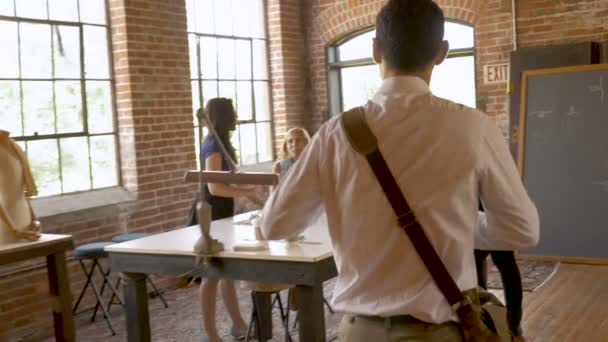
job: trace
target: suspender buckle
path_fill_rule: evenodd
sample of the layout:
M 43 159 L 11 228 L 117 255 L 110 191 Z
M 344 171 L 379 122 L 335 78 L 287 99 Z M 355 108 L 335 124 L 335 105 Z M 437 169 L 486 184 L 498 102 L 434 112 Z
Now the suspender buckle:
M 414 214 L 410 209 L 409 211 L 403 214 L 398 215 L 398 219 L 397 219 L 399 226 L 405 229 L 406 228 L 410 226 L 416 222 L 416 218 Z

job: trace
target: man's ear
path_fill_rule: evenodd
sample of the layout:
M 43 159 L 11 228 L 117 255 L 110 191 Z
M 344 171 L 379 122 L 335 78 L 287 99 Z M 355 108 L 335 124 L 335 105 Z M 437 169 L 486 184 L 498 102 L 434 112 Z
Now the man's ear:
M 373 38 L 373 59 L 376 64 L 381 64 L 383 59 L 383 54 L 382 49 L 380 45 L 380 43 L 377 38 Z
M 433 61 L 434 65 L 438 65 L 442 63 L 446 58 L 448 54 L 449 50 L 449 42 L 446 40 L 442 40 L 444 41 L 440 42 L 438 50 Z

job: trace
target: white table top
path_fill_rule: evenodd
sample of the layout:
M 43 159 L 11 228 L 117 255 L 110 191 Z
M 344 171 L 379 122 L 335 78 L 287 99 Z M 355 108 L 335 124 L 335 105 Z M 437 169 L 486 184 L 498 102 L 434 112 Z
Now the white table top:
M 72 235 L 50 234 L 41 234 L 40 240 L 35 241 L 31 241 L 23 240 L 18 242 L 2 245 L 0 245 L 0 254 L 7 254 L 46 246 L 67 240 L 72 240 Z
M 244 213 L 233 217 L 211 222 L 211 235 L 223 243 L 225 250 L 214 255 L 214 257 L 225 258 L 255 259 L 302 262 L 316 262 L 332 256 L 332 251 L 325 216 L 303 233 L 304 239 L 295 242 L 279 241 L 268 241 L 268 249 L 260 251 L 234 251 L 232 247 L 236 244 L 250 242 L 255 239 L 254 227 L 247 222 L 252 213 Z M 108 252 L 147 254 L 178 255 L 194 255 L 193 250 L 194 245 L 201 235 L 199 226 L 193 226 L 113 245 L 104 248 Z

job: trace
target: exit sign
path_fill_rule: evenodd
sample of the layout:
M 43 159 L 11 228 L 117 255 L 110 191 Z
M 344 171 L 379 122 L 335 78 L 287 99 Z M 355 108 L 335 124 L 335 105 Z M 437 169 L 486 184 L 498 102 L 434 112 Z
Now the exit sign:
M 508 63 L 502 64 L 493 64 L 485 65 L 483 69 L 484 83 L 486 84 L 490 84 L 506 82 L 509 80 L 510 67 Z

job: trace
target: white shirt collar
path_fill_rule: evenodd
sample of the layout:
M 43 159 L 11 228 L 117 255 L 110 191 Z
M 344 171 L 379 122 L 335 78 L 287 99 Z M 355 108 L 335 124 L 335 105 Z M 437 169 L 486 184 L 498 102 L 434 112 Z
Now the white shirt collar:
M 415 76 L 393 76 L 395 77 L 390 77 L 383 80 L 380 87 L 377 92 L 375 96 L 384 96 L 389 95 L 393 96 L 399 93 L 419 93 L 421 94 L 430 92 L 429 86 L 422 78 Z

